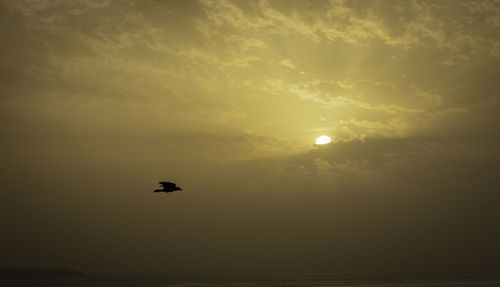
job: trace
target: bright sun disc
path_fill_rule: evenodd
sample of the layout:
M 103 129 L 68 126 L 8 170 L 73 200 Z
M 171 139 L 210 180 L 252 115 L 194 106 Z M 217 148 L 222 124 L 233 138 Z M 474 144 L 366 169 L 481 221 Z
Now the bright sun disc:
M 316 144 L 319 145 L 327 144 L 331 142 L 331 138 L 325 135 L 321 135 L 323 136 L 319 136 L 316 140 Z

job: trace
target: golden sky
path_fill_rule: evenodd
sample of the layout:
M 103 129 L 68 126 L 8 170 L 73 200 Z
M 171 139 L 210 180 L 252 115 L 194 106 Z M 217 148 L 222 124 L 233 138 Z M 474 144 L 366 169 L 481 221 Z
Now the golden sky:
M 33 266 L 69 266 L 91 272 L 191 272 L 297 272 L 346 272 L 478 270 L 499 269 L 500 218 L 498 173 L 500 154 L 500 1 L 418 0 L 406 1 L 301 1 L 297 0 L 215 1 L 91 0 L 13 1 L 0 1 L 0 149 L 1 161 L 0 226 L 2 233 L 0 267 Z M 159 180 L 173 180 L 185 190 L 166 195 L 151 193 Z M 333 142 L 324 146 L 314 146 L 315 137 L 327 134 Z

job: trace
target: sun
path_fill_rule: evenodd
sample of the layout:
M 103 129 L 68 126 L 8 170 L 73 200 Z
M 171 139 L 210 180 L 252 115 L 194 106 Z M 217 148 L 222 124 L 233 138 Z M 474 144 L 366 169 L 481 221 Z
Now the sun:
M 325 135 L 323 135 L 316 138 L 316 142 L 314 142 L 318 145 L 322 145 L 327 144 L 331 142 L 331 138 Z

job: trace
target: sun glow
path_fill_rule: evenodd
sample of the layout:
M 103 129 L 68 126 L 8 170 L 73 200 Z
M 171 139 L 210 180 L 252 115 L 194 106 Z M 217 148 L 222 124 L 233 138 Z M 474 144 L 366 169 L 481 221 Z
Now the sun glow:
M 322 145 L 327 144 L 331 142 L 331 138 L 325 135 L 323 135 L 316 138 L 316 144 L 318 145 Z

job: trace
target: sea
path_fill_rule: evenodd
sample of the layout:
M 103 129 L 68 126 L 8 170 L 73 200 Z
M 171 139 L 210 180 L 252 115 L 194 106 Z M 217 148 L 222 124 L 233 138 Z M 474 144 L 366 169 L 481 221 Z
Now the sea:
M 487 287 L 500 286 L 500 275 L 492 274 L 478 274 L 428 275 L 389 274 L 366 275 L 320 275 L 300 276 L 296 275 L 280 276 L 259 276 L 252 278 L 227 277 L 223 278 L 206 277 L 188 278 L 174 278 L 164 275 L 97 275 L 86 277 L 64 278 L 26 279 L 18 279 L 0 280 L 0 287 L 23 287 L 27 286 L 46 287 L 87 287 L 92 286 L 127 287 L 131 286 L 138 287 L 217 287 L 221 286 L 234 287 L 290 287 L 294 286 L 303 287 L 346 287 L 350 286 L 369 287 L 444 287 L 450 286 L 465 287 Z

